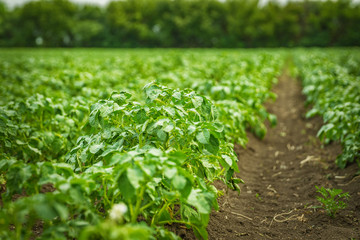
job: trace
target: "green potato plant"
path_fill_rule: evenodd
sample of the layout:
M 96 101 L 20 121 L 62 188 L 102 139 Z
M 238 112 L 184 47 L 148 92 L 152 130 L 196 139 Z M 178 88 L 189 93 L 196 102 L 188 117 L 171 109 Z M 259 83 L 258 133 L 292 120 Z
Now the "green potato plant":
M 167 225 L 178 224 L 191 228 L 199 240 L 208 238 L 206 229 L 211 211 L 218 209 L 217 199 L 223 193 L 212 184 L 218 180 L 223 181 L 229 188 L 239 191 L 238 159 L 234 151 L 234 142 L 246 146 L 246 131 L 250 130 L 262 138 L 266 131 L 264 123 L 266 119 L 274 123 L 275 117 L 267 112 L 262 105 L 266 99 L 275 97 L 269 90 L 280 72 L 283 61 L 281 54 L 186 51 L 167 50 L 163 52 L 142 50 L 132 51 L 94 51 L 85 56 L 81 50 L 67 51 L 33 51 L 21 50 L 11 51 L 1 50 L 0 60 L 0 79 L 2 83 L 0 105 L 0 181 L 2 206 L 0 210 L 0 239 L 97 239 L 101 238 L 132 239 L 179 239 L 176 235 L 167 229 Z M 114 218 L 114 211 L 121 203 L 128 209 L 118 218 Z M 145 84 L 144 91 L 138 91 Z
M 318 132 L 318 137 L 326 143 L 333 141 L 340 141 L 343 151 L 336 159 L 336 163 L 340 168 L 344 168 L 349 164 L 355 162 L 360 166 L 360 90 L 359 77 L 354 70 L 354 65 L 360 66 L 360 58 L 355 56 L 350 58 L 346 55 L 338 54 L 321 54 L 316 52 L 311 55 L 305 54 L 298 54 L 295 58 L 304 87 L 303 92 L 307 97 L 307 103 L 313 105 L 311 110 L 305 115 L 308 117 L 319 115 L 323 117 L 324 124 Z
M 349 193 L 343 193 L 343 189 L 331 189 L 322 187 L 320 188 L 317 186 L 315 186 L 317 190 L 317 193 L 321 193 L 322 197 L 316 196 L 316 198 L 321 204 L 321 206 L 316 206 L 316 208 L 323 208 L 330 217 L 335 218 L 336 214 L 339 210 L 344 209 L 348 206 L 347 205 L 342 199 L 348 200 L 350 197 Z

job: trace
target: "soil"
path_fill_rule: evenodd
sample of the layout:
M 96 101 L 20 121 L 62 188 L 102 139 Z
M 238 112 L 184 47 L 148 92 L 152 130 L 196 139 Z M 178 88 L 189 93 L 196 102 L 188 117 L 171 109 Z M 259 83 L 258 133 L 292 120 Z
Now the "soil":
M 265 138 L 260 140 L 249 134 L 249 141 L 245 149 L 240 146 L 235 147 L 239 160 L 240 177 L 246 182 L 241 185 L 241 194 L 231 191 L 226 191 L 224 185 L 217 183 L 217 188 L 223 188 L 226 193 L 219 200 L 220 210 L 212 212 L 208 227 L 209 239 L 328 239 L 360 239 L 360 176 L 355 175 L 359 170 L 356 164 L 351 165 L 344 169 L 339 169 L 335 164 L 336 156 L 341 153 L 341 146 L 337 143 L 332 143 L 324 147 L 315 135 L 322 124 L 321 118 L 306 119 L 305 97 L 301 93 L 301 86 L 300 82 L 289 77 L 286 72 L 279 78 L 279 82 L 272 90 L 279 96 L 275 102 L 266 104 L 268 111 L 275 114 L 278 118 L 278 125 L 274 128 L 269 128 Z M 320 195 L 316 192 L 315 186 L 342 189 L 351 195 L 346 209 L 339 211 L 335 218 L 329 217 L 324 210 L 312 208 L 320 203 L 314 198 Z M 183 230 L 179 235 L 184 239 L 194 239 L 193 234 Z

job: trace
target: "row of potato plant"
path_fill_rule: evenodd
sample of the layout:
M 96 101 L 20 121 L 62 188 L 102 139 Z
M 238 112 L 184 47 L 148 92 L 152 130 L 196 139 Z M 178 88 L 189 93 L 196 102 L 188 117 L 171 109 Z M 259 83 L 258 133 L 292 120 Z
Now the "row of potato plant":
M 360 61 L 360 55 L 358 52 L 352 53 L 320 53 L 315 51 L 309 54 L 301 53 L 295 56 L 295 62 L 304 86 L 303 92 L 307 97 L 307 102 L 312 105 L 311 110 L 305 115 L 308 117 L 319 115 L 323 117 L 324 124 L 318 132 L 318 136 L 326 143 L 333 141 L 340 141 L 343 150 L 341 154 L 337 157 L 336 162 L 339 167 L 343 168 L 350 163 L 355 162 L 360 166 L 360 77 L 359 73 Z
M 145 106 L 135 102 L 126 102 L 131 95 L 125 92 L 113 93 L 109 100 L 101 100 L 93 105 L 85 130 L 89 134 L 79 138 L 76 145 L 68 154 L 66 163 L 49 164 L 41 161 L 36 163 L 19 155 L 24 161 L 19 161 L 14 158 L 4 159 L 0 162 L 1 170 L 6 172 L 6 191 L 3 195 L 4 205 L 3 230 L 13 225 L 17 231 L 11 232 L 4 231 L 4 236 L 16 238 L 28 234 L 36 221 L 42 220 L 43 225 L 53 225 L 48 232 L 43 233 L 42 237 L 58 238 L 62 232 L 68 232 L 72 226 L 67 224 L 79 224 L 83 226 L 96 223 L 101 215 L 106 216 L 115 203 L 124 202 L 129 210 L 124 217 L 126 222 L 136 224 L 140 215 L 152 227 L 174 222 L 186 224 L 192 227 L 198 238 L 207 238 L 206 227 L 212 207 L 217 208 L 216 198 L 219 193 L 211 184 L 214 180 L 221 179 L 232 189 L 238 189 L 237 185 L 241 180 L 233 177 L 234 171 L 238 172 L 236 155 L 233 150 L 233 145 L 227 143 L 222 124 L 216 121 L 217 115 L 216 110 L 210 101 L 191 90 L 178 91 L 151 84 L 145 87 L 147 99 Z M 54 192 L 41 193 L 44 184 L 51 184 Z M 30 195 L 14 202 L 10 200 L 20 193 Z M 42 154 L 40 150 L 27 143 L 27 147 L 33 150 L 35 154 Z M 165 229 L 160 229 L 165 238 L 169 233 Z M 65 221 L 76 217 L 78 221 L 72 222 Z M 79 219 L 81 213 L 86 215 Z M 92 221 L 88 222 L 89 215 Z M 13 216 L 9 218 L 4 215 Z
M 83 52 L 60 53 L 52 49 L 47 52 L 32 52 L 29 57 L 25 51 L 18 55 L 16 51 L 5 52 L 6 58 L 0 63 L 1 77 L 4 83 L 0 111 L 0 179 L 2 198 L 0 214 L 0 237 L 10 239 L 26 239 L 35 237 L 41 239 L 178 239 L 175 234 L 167 230 L 166 225 L 181 224 L 192 228 L 198 238 L 207 239 L 206 228 L 211 210 L 218 209 L 217 198 L 223 193 L 211 184 L 216 180 L 221 180 L 231 189 L 238 190 L 241 180 L 234 175 L 238 172 L 237 159 L 233 149 L 234 142 L 246 145 L 246 129 L 252 130 L 261 138 L 265 133 L 264 120 L 268 119 L 273 123 L 277 122 L 274 116 L 266 112 L 262 104 L 266 99 L 275 97 L 269 90 L 280 70 L 282 58 L 269 55 L 250 55 L 245 57 L 234 54 L 161 52 L 154 56 L 154 52 L 94 52 L 92 60 L 83 56 Z M 147 82 L 153 82 L 144 86 L 144 95 L 138 90 Z M 117 92 L 113 89 L 124 89 Z

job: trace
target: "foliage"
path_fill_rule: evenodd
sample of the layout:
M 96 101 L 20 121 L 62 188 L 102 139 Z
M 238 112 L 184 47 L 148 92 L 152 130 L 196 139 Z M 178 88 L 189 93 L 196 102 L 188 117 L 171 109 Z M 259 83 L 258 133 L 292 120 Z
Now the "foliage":
M 62 52 L 56 50 L 40 51 L 22 51 L 1 50 L 0 75 L 2 82 L 0 105 L 0 176 L 2 207 L 0 211 L 0 237 L 6 239 L 68 239 L 72 238 L 89 239 L 178 239 L 177 235 L 167 230 L 166 225 L 180 224 L 192 229 L 199 239 L 208 239 L 206 229 L 211 211 L 218 208 L 217 199 L 223 192 L 212 185 L 214 181 L 221 180 L 231 189 L 238 190 L 241 181 L 238 177 L 237 157 L 234 152 L 234 142 L 246 144 L 246 129 L 265 134 L 264 120 L 275 120 L 261 104 L 268 99 L 276 97 L 269 91 L 281 69 L 282 61 L 281 54 L 259 54 L 255 52 L 248 55 L 227 52 L 163 51 L 94 51 L 90 54 L 82 50 Z M 214 64 L 219 71 L 209 69 Z M 201 82 L 211 87 L 201 88 Z M 42 229 L 39 235 L 32 229 Z M 266 68 L 259 72 L 260 65 Z M 145 85 L 142 92 L 138 89 Z M 224 113 L 232 117 L 225 118 Z
M 114 92 L 107 101 L 102 100 L 92 106 L 87 128 L 90 135 L 80 136 L 74 149 L 69 152 L 68 160 L 78 172 L 88 172 L 89 166 L 114 166 L 114 181 L 119 185 L 114 189 L 108 187 L 105 199 L 109 199 L 109 206 L 112 198 L 126 202 L 130 211 L 128 221 L 135 223 L 140 213 L 154 226 L 164 223 L 179 222 L 186 223 L 193 227 L 195 234 L 202 238 L 207 238 L 206 227 L 212 207 L 216 206 L 215 202 L 217 191 L 208 185 L 217 179 L 221 179 L 231 188 L 236 189 L 238 184 L 241 180 L 232 177 L 234 171 L 238 172 L 237 159 L 232 146 L 227 145 L 223 126 L 215 121 L 216 117 L 214 108 L 209 100 L 189 89 L 181 91 L 171 89 L 151 83 L 144 87 L 146 98 L 146 105 L 126 101 L 131 96 L 125 92 Z M 172 219 L 175 214 L 180 214 L 180 219 Z M 180 207 L 179 213 L 174 210 L 176 206 Z M 169 156 L 163 155 L 163 151 L 167 152 Z M 198 210 L 190 209 L 191 205 Z
M 338 166 L 343 168 L 349 163 L 356 161 L 360 167 L 360 92 L 359 77 L 355 66 L 359 67 L 360 61 L 359 55 L 355 54 L 349 57 L 348 54 L 340 55 L 316 53 L 312 55 L 298 54 L 297 61 L 298 66 L 304 87 L 303 91 L 307 98 L 307 102 L 313 104 L 312 109 L 307 113 L 306 117 L 311 117 L 315 115 L 321 115 L 325 123 L 318 132 L 318 136 L 327 143 L 335 140 L 339 140 L 343 147 L 343 153 L 335 160 Z
M 7 47 L 26 47 L 30 46 L 49 47 L 146 47 L 205 47 L 228 48 L 251 47 L 336 46 L 359 46 L 360 33 L 359 29 L 360 13 L 360 5 L 349 0 L 329 1 L 288 1 L 285 5 L 272 1 L 262 5 L 259 0 L 228 0 L 224 1 L 216 0 L 179 0 L 175 1 L 167 0 L 140 0 L 112 1 L 105 7 L 90 5 L 77 5 L 67 0 L 41 0 L 28 2 L 14 9 L 7 9 L 4 4 L 0 1 L 0 46 Z
M 320 188 L 316 186 L 317 192 L 321 194 L 324 197 L 321 197 L 317 196 L 316 199 L 323 205 L 317 207 L 323 208 L 327 213 L 330 216 L 334 218 L 339 210 L 344 209 L 347 207 L 346 203 L 341 200 L 342 199 L 349 199 L 350 197 L 349 193 L 343 193 L 343 189 L 330 189 L 322 187 Z
M 199 239 L 208 239 L 206 229 L 211 211 L 218 209 L 217 198 L 222 195 L 222 190 L 214 188 L 213 181 L 222 180 L 229 188 L 238 190 L 239 179 L 237 163 L 238 159 L 233 150 L 235 142 L 245 146 L 247 142 L 246 133 L 251 130 L 261 138 L 266 132 L 264 121 L 276 124 L 276 117 L 266 111 L 262 103 L 276 97 L 270 90 L 281 70 L 286 55 L 283 51 L 259 50 L 246 51 L 192 50 L 62 50 L 0 50 L 0 79 L 2 83 L 0 105 L 0 180 L 2 207 L 0 211 L 0 239 L 69 239 L 73 238 L 160 239 L 179 239 L 176 235 L 167 229 L 167 225 L 178 224 L 191 228 Z M 343 51 L 327 52 L 331 59 L 343 64 L 333 65 L 330 60 L 322 61 L 333 68 L 324 67 L 318 58 L 312 57 L 307 66 L 302 54 L 296 56 L 297 71 L 305 76 L 307 70 L 315 75 L 304 89 L 311 100 L 321 100 L 314 104 L 315 111 L 343 111 L 341 118 L 333 121 L 334 115 L 326 115 L 333 124 L 344 124 L 329 129 L 342 129 L 347 134 L 357 128 L 357 80 L 359 59 L 355 48 L 352 54 L 346 56 Z M 337 133 L 323 129 L 320 135 L 334 140 Z M 333 102 L 322 101 L 324 95 Z M 32 229 L 43 229 L 38 235 Z M 317 75 L 313 66 L 320 68 Z M 325 72 L 327 77 L 321 78 L 320 74 Z M 344 86 L 334 90 L 334 85 Z M 329 79 L 332 84 L 325 84 Z

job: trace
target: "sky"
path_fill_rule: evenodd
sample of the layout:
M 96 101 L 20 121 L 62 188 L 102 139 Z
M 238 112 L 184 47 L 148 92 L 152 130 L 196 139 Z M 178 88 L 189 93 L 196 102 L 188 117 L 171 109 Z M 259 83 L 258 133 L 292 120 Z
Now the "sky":
M 88 3 L 100 5 L 105 5 L 112 0 L 71 0 L 72 2 L 79 3 Z M 11 8 L 15 6 L 20 5 L 30 0 L 1 0 L 4 2 Z M 289 1 L 287 0 L 275 0 L 278 2 L 283 3 Z M 269 0 L 260 0 L 260 2 L 266 2 Z
M 106 5 L 107 3 L 111 1 L 112 0 L 71 0 L 72 2 L 79 3 L 87 3 L 96 4 L 102 6 Z M 8 6 L 8 7 L 12 8 L 18 5 L 20 5 L 30 0 L 0 0 L 1 1 L 5 2 Z M 292 0 L 274 0 L 282 4 Z M 262 4 L 263 4 L 269 1 L 270 0 L 259 0 L 261 5 Z M 353 2 L 360 2 L 360 0 L 353 0 Z
M 100 5 L 106 5 L 111 0 L 71 0 L 72 2 L 81 3 L 90 3 Z M 31 1 L 29 0 L 1 0 L 7 4 L 7 6 L 11 8 L 15 6 L 20 5 L 26 2 Z

